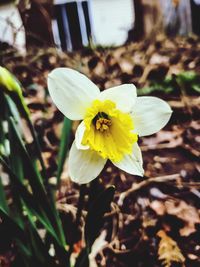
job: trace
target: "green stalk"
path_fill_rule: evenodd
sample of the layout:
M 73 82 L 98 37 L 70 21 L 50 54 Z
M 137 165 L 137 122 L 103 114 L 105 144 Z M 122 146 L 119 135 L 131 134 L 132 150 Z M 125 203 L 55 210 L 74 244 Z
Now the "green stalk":
M 75 223 L 78 228 L 79 222 L 80 224 L 80 219 L 81 217 L 84 204 L 84 200 L 86 192 L 86 185 L 81 185 L 80 188 L 80 193 L 78 203 L 76 218 L 76 223 Z

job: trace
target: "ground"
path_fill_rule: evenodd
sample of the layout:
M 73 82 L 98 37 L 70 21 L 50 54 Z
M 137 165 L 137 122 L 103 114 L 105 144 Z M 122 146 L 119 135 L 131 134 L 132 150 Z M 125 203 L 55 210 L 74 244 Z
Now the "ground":
M 130 267 L 134 266 L 147 267 L 158 267 L 165 259 L 165 266 L 200 266 L 200 208 L 199 175 L 200 167 L 198 163 L 200 153 L 199 148 L 200 141 L 198 133 L 200 128 L 200 119 L 199 115 L 200 103 L 199 90 L 197 81 L 195 87 L 192 79 L 188 78 L 186 82 L 179 82 L 179 74 L 188 71 L 200 72 L 200 43 L 197 37 L 169 39 L 163 36 L 158 36 L 152 41 L 145 41 L 138 44 L 128 44 L 122 47 L 105 49 L 100 47 L 93 49 L 87 48 L 80 52 L 68 53 L 57 53 L 55 49 L 29 51 L 26 57 L 21 57 L 14 51 L 4 45 L 3 64 L 15 74 L 22 83 L 26 100 L 32 114 L 32 118 L 39 137 L 50 181 L 55 177 L 57 164 L 56 160 L 63 116 L 52 103 L 47 91 L 46 79 L 48 72 L 56 67 L 67 66 L 83 72 L 103 90 L 110 87 L 124 83 L 133 83 L 137 86 L 139 95 L 149 94 L 160 97 L 168 102 L 173 110 L 173 114 L 167 126 L 157 134 L 142 138 L 139 142 L 143 154 L 145 174 L 144 178 L 129 175 L 119 170 L 108 163 L 100 176 L 100 184 L 104 186 L 115 185 L 116 191 L 110 212 L 106 213 L 102 239 L 107 241 L 97 255 L 96 260 L 99 266 L 120 267 Z M 70 234 L 68 242 L 74 244 L 74 253 L 78 252 L 84 244 L 80 240 L 81 226 L 78 230 L 74 223 L 74 206 L 77 206 L 79 191 L 79 187 L 70 181 L 66 162 L 62 177 L 62 183 L 60 189 L 57 193 L 57 203 L 67 232 L 70 228 Z M 76 121 L 73 126 L 70 142 L 71 143 L 78 123 Z M 27 129 L 25 135 L 30 147 L 32 141 Z M 166 77 L 171 77 L 170 83 L 166 83 Z M 171 265 L 166 262 L 179 262 Z M 86 198 L 85 208 L 88 206 Z

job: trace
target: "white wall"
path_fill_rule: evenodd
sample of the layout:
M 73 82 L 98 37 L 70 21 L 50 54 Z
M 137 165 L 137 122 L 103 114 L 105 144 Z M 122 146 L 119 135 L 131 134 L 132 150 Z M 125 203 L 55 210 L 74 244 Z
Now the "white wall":
M 6 4 L 8 5 L 4 5 L 0 6 L 0 40 L 3 41 L 7 42 L 12 45 L 13 45 L 17 48 L 22 52 L 26 51 L 25 50 L 25 38 L 24 27 L 23 29 L 21 18 L 17 8 L 12 4 Z
M 91 0 L 91 6 L 94 25 L 93 24 L 95 39 L 97 44 L 106 45 L 120 45 L 125 42 L 127 38 L 128 30 L 132 28 L 134 20 L 134 16 L 133 1 L 131 0 Z

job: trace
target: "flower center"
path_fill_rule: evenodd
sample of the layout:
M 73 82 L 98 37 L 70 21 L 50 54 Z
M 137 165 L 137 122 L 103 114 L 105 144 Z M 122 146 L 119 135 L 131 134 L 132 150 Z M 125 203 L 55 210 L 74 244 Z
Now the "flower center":
M 114 162 L 119 162 L 126 155 L 132 153 L 133 144 L 137 141 L 137 134 L 133 133 L 134 127 L 132 119 L 130 114 L 124 113 L 116 108 L 116 104 L 109 100 L 99 101 L 101 100 L 94 100 L 91 106 L 87 111 L 84 119 L 84 123 L 86 128 L 82 141 L 82 145 L 87 145 L 93 150 L 97 152 L 101 157 L 112 160 Z
M 101 118 L 96 121 L 96 125 L 95 125 L 97 130 L 98 130 L 102 132 L 108 130 L 112 123 L 111 120 L 106 119 L 102 118 Z
M 109 130 L 109 128 L 112 124 L 112 122 L 108 115 L 107 114 L 103 112 L 99 112 L 92 121 L 93 121 L 93 123 L 96 129 L 97 130 L 101 132 L 103 132 Z

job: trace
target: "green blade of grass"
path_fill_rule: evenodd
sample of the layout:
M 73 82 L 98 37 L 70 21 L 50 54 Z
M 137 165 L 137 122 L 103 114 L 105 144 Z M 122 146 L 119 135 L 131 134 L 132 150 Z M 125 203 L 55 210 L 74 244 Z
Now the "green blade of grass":
M 60 184 L 60 180 L 62 171 L 63 171 L 63 167 L 67 154 L 67 153 L 69 149 L 69 142 L 71 129 L 72 123 L 69 119 L 65 117 L 64 119 L 62 131 L 60 143 L 58 158 L 58 162 L 57 179 L 57 183 L 58 187 Z
M 0 156 L 0 161 L 3 166 L 11 178 L 13 183 L 14 183 L 15 189 L 20 195 L 23 200 L 29 208 L 31 211 L 37 218 L 49 233 L 56 241 L 61 247 L 61 245 L 55 231 L 45 213 L 42 209 L 40 204 L 40 200 L 36 198 L 33 197 L 33 196 L 27 189 L 24 185 L 12 171 L 3 159 Z
M 4 129 L 3 120 L 2 121 L 0 117 L 0 154 L 6 154 L 4 155 L 8 154 L 6 152 L 6 146 L 5 148 L 6 144 L 6 134 Z
M 87 248 L 84 248 L 79 255 L 77 259 L 74 267 L 88 267 L 89 265 L 89 261 L 88 252 Z
M 43 265 L 54 266 L 55 264 L 55 263 L 52 258 L 49 254 L 48 252 L 49 248 L 46 246 L 45 245 L 38 233 L 37 228 L 35 223 L 34 218 L 31 212 L 27 206 L 26 205 L 26 210 L 29 222 L 29 234 L 31 242 L 31 246 L 33 251 L 33 255 L 36 259 L 37 257 Z
M 12 117 L 9 117 L 9 129 L 11 133 L 12 131 L 12 137 L 15 142 L 16 146 L 18 146 L 19 150 L 20 155 L 21 153 L 22 161 L 26 168 L 27 170 L 28 168 L 28 178 L 32 189 L 39 198 L 41 198 L 41 202 L 44 197 L 46 201 L 46 196 L 47 194 L 40 176 L 38 174 L 33 164 L 32 160 L 29 155 L 21 138 L 16 128 L 15 123 Z
M 11 118 L 9 120 L 15 136 L 19 142 L 22 152 L 23 158 L 28 159 L 25 164 L 28 170 L 28 174 L 32 173 L 31 178 L 33 178 L 34 179 L 29 179 L 32 189 L 38 196 L 41 200 L 41 202 L 44 202 L 48 208 L 48 209 L 45 208 L 50 216 L 58 235 L 64 247 L 66 244 L 64 233 L 60 219 L 57 211 L 55 205 L 54 197 L 51 191 L 47 180 L 44 163 L 43 162 L 40 149 L 38 140 L 33 126 L 30 119 L 29 115 L 30 114 L 25 111 L 24 112 L 24 116 L 27 121 L 28 124 L 33 136 L 40 159 L 40 162 L 43 170 L 42 174 L 45 175 L 45 179 L 41 179 L 41 177 L 37 169 L 33 167 L 32 161 L 31 160 L 19 135 L 15 125 L 16 120 L 17 120 L 15 112 L 13 112 L 14 108 L 15 107 L 12 107 L 14 104 L 10 98 L 9 96 L 5 96 L 5 101 L 9 110 L 11 115 L 15 116 L 15 121 Z M 16 99 L 18 105 L 16 106 L 20 106 L 20 99 Z M 20 110 L 22 111 L 23 109 L 23 105 L 22 105 Z M 46 184 L 43 184 L 43 180 L 44 182 Z
M 14 119 L 15 117 L 15 122 L 21 121 L 19 119 L 19 117 L 18 112 L 16 108 L 16 106 L 17 106 L 20 112 L 27 122 L 29 128 L 32 135 L 35 146 L 36 152 L 42 168 L 42 174 L 44 178 L 44 182 L 47 182 L 47 178 L 45 165 L 43 160 L 40 145 L 35 130 L 32 123 L 30 119 L 30 111 L 29 113 L 27 105 L 25 110 L 24 105 L 24 101 L 21 95 L 21 97 L 20 98 L 18 94 L 15 94 L 12 99 L 7 95 L 3 96 L 5 97 L 5 101 L 9 110 L 11 117 L 12 115 Z
M 21 151 L 20 151 L 24 165 L 28 174 L 28 177 L 30 185 L 34 194 L 35 198 L 39 199 L 43 208 L 43 209 L 47 215 L 53 226 L 61 243 L 62 243 L 64 247 L 66 244 L 64 233 L 63 228 L 62 230 L 60 219 L 57 212 L 54 204 L 53 199 L 49 200 L 48 196 L 41 179 L 34 167 L 31 159 L 17 131 L 13 120 L 11 116 L 9 119 L 10 129 L 11 130 L 13 131 L 14 137 L 15 142 L 18 143 Z
M 29 210 L 29 213 L 34 215 L 37 219 L 44 227 L 50 235 L 55 246 L 56 254 L 59 255 L 59 258 L 63 263 L 64 261 L 66 266 L 70 265 L 69 264 L 69 254 L 66 250 L 62 243 L 60 241 L 51 223 L 47 217 L 43 209 L 41 208 L 39 199 L 35 199 L 32 195 L 16 176 L 9 167 L 4 160 L 0 156 L 0 161 L 7 173 L 11 176 L 12 176 L 12 181 L 13 181 L 15 185 L 15 189 L 18 191 L 26 206 Z
M 2 220 L 5 220 L 5 223 L 12 233 L 13 235 L 14 236 L 23 240 L 25 236 L 24 231 L 24 230 L 21 226 L 20 224 L 19 224 L 11 218 L 9 214 L 0 206 L 0 216 Z
M 9 212 L 9 209 L 7 203 L 5 194 L 2 182 L 2 178 L 0 176 L 0 206 L 2 209 L 3 210 L 7 213 Z

